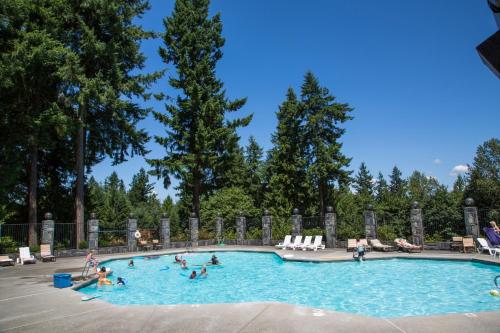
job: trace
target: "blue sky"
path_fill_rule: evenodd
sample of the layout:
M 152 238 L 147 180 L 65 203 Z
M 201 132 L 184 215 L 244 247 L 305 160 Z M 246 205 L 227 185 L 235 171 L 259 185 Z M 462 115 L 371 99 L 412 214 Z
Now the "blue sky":
M 276 112 L 290 86 L 299 91 L 304 73 L 310 69 L 340 102 L 348 102 L 354 109 L 354 119 L 345 125 L 347 130 L 343 140 L 345 155 L 352 157 L 351 169 L 357 170 L 363 160 L 374 176 L 380 171 L 387 176 L 395 164 L 408 176 L 416 169 L 448 185 L 452 185 L 455 178 L 451 173 L 454 167 L 471 163 L 478 145 L 493 137 L 499 137 L 500 111 L 500 81 L 484 66 L 475 50 L 477 45 L 496 31 L 495 21 L 485 1 L 415 1 L 385 0 L 381 1 L 303 0 L 250 0 L 246 1 L 212 0 L 211 13 L 220 12 L 224 26 L 223 34 L 226 39 L 223 57 L 218 66 L 217 73 L 224 83 L 229 97 L 248 97 L 248 103 L 239 111 L 240 115 L 254 114 L 252 124 L 238 131 L 245 146 L 251 134 L 267 151 L 271 146 L 271 136 L 276 126 Z M 136 157 L 116 167 L 106 160 L 94 167 L 92 175 L 101 182 L 114 170 L 128 185 L 133 175 L 142 167 L 149 169 L 143 157 Z M 172 12 L 174 1 L 151 1 L 152 8 L 140 21 L 146 29 L 163 32 L 162 19 Z M 152 71 L 165 68 L 157 52 L 161 40 L 151 40 L 143 43 L 142 50 L 148 58 L 145 70 Z M 164 133 L 164 129 L 150 117 L 139 124 L 152 135 Z M 147 145 L 151 152 L 147 157 L 162 157 L 166 151 L 152 141 Z M 154 187 L 160 198 L 175 194 L 173 187 L 165 190 L 160 179 Z M 154 91 L 175 95 L 164 78 L 155 84 Z M 163 103 L 148 101 L 144 105 L 163 111 Z

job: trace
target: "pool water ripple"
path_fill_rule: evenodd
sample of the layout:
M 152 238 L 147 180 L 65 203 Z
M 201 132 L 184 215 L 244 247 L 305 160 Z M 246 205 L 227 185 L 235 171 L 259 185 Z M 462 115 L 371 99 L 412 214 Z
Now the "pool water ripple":
M 108 286 L 99 287 L 95 284 L 82 288 L 80 292 L 93 295 L 100 294 L 102 299 L 118 305 L 143 304 L 195 304 L 275 301 L 308 306 L 316 308 L 388 318 L 393 317 L 500 310 L 500 298 L 489 295 L 489 290 L 494 289 L 493 280 L 496 275 L 500 275 L 500 266 L 459 261 L 390 259 L 360 262 L 315 263 L 282 261 L 277 255 L 265 253 L 221 252 L 216 254 L 222 263 L 221 267 L 207 266 L 208 275 L 206 279 L 189 280 L 188 276 L 193 269 L 199 273 L 201 266 L 192 266 L 186 272 L 173 263 L 173 255 L 162 256 L 158 259 L 134 258 L 135 269 L 127 268 L 128 260 L 114 260 L 104 264 L 115 272 L 111 278 L 114 283 L 119 275 L 127 280 L 127 287 Z M 189 265 L 207 263 L 213 253 L 190 253 L 185 255 Z

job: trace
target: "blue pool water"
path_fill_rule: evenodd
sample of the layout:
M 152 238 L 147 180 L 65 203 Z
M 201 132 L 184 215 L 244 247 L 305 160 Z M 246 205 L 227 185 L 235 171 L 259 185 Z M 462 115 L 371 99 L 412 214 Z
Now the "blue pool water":
M 276 301 L 338 311 L 381 317 L 392 317 L 500 310 L 500 297 L 489 296 L 489 290 L 494 289 L 493 278 L 500 273 L 500 266 L 460 261 L 412 260 L 399 259 L 366 261 L 362 263 L 355 262 L 315 263 L 282 261 L 277 255 L 261 253 L 231 252 L 216 253 L 222 263 L 221 267 L 207 266 L 208 275 L 206 279 L 189 280 L 188 276 L 194 267 L 199 273 L 200 267 L 191 266 L 189 271 L 183 271 L 173 260 L 174 256 L 170 255 L 151 261 L 140 257 L 134 259 L 135 269 L 127 268 L 128 260 L 115 260 L 102 264 L 110 267 L 114 272 L 111 278 L 115 283 L 118 276 L 126 277 L 127 287 L 108 286 L 98 287 L 94 284 L 78 290 L 86 294 L 101 295 L 101 299 L 120 305 L 139 304 L 192 304 Z M 213 253 L 190 253 L 184 255 L 190 265 L 208 262 Z

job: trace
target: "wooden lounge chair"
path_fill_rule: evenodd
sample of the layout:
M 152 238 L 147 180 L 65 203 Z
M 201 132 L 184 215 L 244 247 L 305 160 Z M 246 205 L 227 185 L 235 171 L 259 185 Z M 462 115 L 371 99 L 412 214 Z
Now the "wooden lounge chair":
M 418 246 L 410 243 L 405 239 L 401 238 L 397 238 L 396 240 L 395 238 L 395 243 L 399 250 L 410 253 L 421 252 L 422 250 L 422 246 Z
M 145 251 L 147 251 L 151 249 L 152 247 L 152 245 L 148 244 L 149 243 L 145 240 L 140 240 L 139 243 L 139 249 Z
M 474 241 L 472 237 L 464 237 L 462 242 L 463 246 L 463 252 L 466 253 L 470 250 L 472 254 L 476 248 L 475 249 Z
M 452 237 L 451 250 L 461 251 L 463 247 L 463 237 L 461 237 L 455 236 L 457 237 Z
M 24 265 L 25 264 L 31 264 L 29 263 L 35 264 L 36 262 L 36 260 L 34 256 L 30 254 L 30 250 L 29 247 L 20 247 L 19 250 L 19 255 L 20 263 Z
M 0 266 L 14 266 L 14 260 L 13 260 L 8 256 L 0 256 Z
M 364 246 L 364 247 L 366 251 L 367 252 L 371 251 L 371 247 L 368 243 L 367 239 L 360 239 L 360 242 L 359 240 L 360 245 Z
M 370 239 L 371 246 L 372 246 L 374 250 L 386 252 L 393 251 L 396 249 L 394 247 L 389 245 L 383 244 L 377 239 L 372 239 L 371 241 Z
M 41 244 L 40 249 L 40 256 L 43 262 L 48 261 L 56 261 L 56 258 L 53 254 L 52 256 L 51 248 L 50 244 Z
M 354 251 L 354 250 L 356 247 L 356 239 L 348 239 L 347 244 L 347 249 L 348 253 L 350 251 Z

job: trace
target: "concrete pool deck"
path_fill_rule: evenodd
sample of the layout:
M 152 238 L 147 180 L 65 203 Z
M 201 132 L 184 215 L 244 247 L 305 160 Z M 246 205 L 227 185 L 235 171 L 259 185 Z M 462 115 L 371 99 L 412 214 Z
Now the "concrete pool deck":
M 58 258 L 57 262 L 39 263 L 31 265 L 0 268 L 0 331 L 5 332 L 208 332 L 406 332 L 500 332 L 500 311 L 384 319 L 272 302 L 231 304 L 117 306 L 97 299 L 87 302 L 81 302 L 81 294 L 69 288 L 57 289 L 52 286 L 51 273 L 69 272 L 79 276 L 83 265 L 83 257 L 67 258 Z M 208 246 L 188 250 L 193 251 L 247 251 L 274 252 L 281 256 L 294 255 L 285 260 L 326 261 L 352 260 L 352 254 L 340 249 L 312 252 L 275 250 L 271 247 L 231 246 Z M 409 254 L 394 252 L 390 253 L 370 252 L 367 259 L 403 258 L 474 260 L 500 265 L 500 261 L 487 255 L 439 251 L 426 251 L 422 253 Z M 144 255 L 144 252 L 99 256 L 100 261 Z M 185 252 L 183 248 L 160 251 L 150 251 L 146 254 L 163 254 Z

